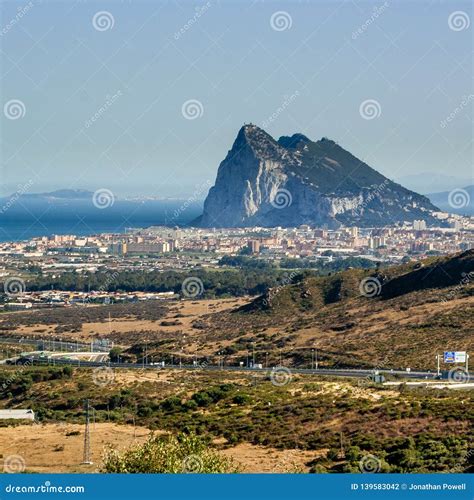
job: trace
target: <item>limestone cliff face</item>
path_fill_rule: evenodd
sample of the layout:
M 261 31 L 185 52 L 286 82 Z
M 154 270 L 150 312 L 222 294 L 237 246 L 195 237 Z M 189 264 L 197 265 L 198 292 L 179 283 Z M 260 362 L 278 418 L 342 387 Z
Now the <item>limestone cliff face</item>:
M 335 227 L 342 224 L 365 226 L 386 224 L 422 218 L 428 221 L 432 218 L 430 211 L 437 210 L 427 199 L 392 182 L 327 138 L 314 143 L 301 134 L 275 140 L 263 130 L 254 125 L 245 125 L 239 132 L 233 146 L 219 167 L 215 184 L 210 190 L 205 202 L 203 214 L 194 224 L 203 227 L 240 227 L 259 226 L 264 227 L 309 225 Z

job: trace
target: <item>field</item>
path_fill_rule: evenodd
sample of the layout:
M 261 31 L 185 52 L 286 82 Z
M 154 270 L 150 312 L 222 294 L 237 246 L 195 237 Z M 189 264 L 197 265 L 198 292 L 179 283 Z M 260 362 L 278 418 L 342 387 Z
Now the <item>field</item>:
M 69 433 L 82 430 L 84 421 L 83 401 L 87 398 L 95 409 L 92 435 L 94 462 L 99 466 L 101 452 L 106 442 L 121 447 L 133 444 L 135 431 L 137 440 L 144 439 L 150 430 L 157 432 L 193 432 L 205 439 L 221 453 L 234 458 L 241 470 L 254 472 L 291 471 L 330 472 L 359 471 L 360 461 L 368 454 L 376 456 L 384 471 L 431 472 L 469 469 L 469 444 L 472 440 L 472 392 L 463 390 L 451 391 L 428 388 L 410 388 L 404 385 L 384 387 L 342 379 L 338 381 L 294 374 L 282 385 L 275 385 L 265 373 L 254 376 L 244 373 L 162 370 L 157 373 L 117 370 L 108 373 L 107 377 L 98 378 L 95 370 L 26 367 L 20 372 L 13 367 L 1 373 L 8 388 L 1 399 L 3 408 L 33 408 L 42 425 L 0 428 L 0 443 L 4 453 L 25 454 L 24 460 L 34 470 L 79 471 L 82 458 L 82 436 Z
M 34 470 L 81 470 L 82 448 L 80 431 L 84 422 L 84 401 L 88 399 L 95 412 L 93 456 L 97 468 L 105 444 L 122 446 L 145 439 L 150 431 L 173 434 L 196 434 L 219 453 L 232 457 L 240 470 L 252 472 L 360 472 L 367 455 L 374 456 L 381 472 L 472 472 L 474 455 L 472 451 L 473 391 L 459 386 L 454 390 L 432 387 L 414 387 L 391 375 L 393 385 L 375 385 L 366 379 L 346 379 L 297 374 L 293 369 L 314 366 L 316 356 L 320 368 L 380 368 L 436 370 L 436 356 L 446 350 L 474 351 L 474 283 L 465 277 L 474 273 L 474 251 L 449 258 L 372 271 L 381 288 L 373 298 L 360 294 L 360 282 L 368 273 L 358 268 L 327 276 L 302 276 L 259 297 L 248 297 L 103 305 L 0 314 L 0 335 L 86 342 L 105 337 L 116 343 L 110 357 L 133 363 L 165 361 L 167 365 L 189 364 L 230 366 L 247 365 L 254 359 L 265 368 L 255 372 L 219 370 L 132 369 L 17 366 L 3 365 L 0 374 L 0 408 L 33 408 L 41 425 L 24 428 L 0 426 L 0 442 L 8 453 L 18 450 Z M 280 381 L 272 377 L 272 367 L 282 365 L 288 370 Z M 4 344 L 1 356 L 18 352 L 18 346 Z
M 287 366 L 311 367 L 313 350 L 317 350 L 319 367 L 349 367 L 436 370 L 436 356 L 444 351 L 452 350 L 473 352 L 474 347 L 474 282 L 468 277 L 474 273 L 474 252 L 466 252 L 448 259 L 430 259 L 421 267 L 413 263 L 370 273 L 369 277 L 380 285 L 379 293 L 372 297 L 361 296 L 360 285 L 368 271 L 354 269 L 323 277 L 301 277 L 268 291 L 264 296 L 197 300 L 157 301 L 69 308 L 0 314 L 0 334 L 87 342 L 99 338 L 107 338 L 120 347 L 122 360 L 134 362 L 141 361 L 146 352 L 149 360 L 173 362 L 179 358 L 188 363 L 195 361 L 216 364 L 221 361 L 228 365 L 248 364 L 249 357 L 255 355 L 255 361 L 271 367 L 282 362 Z
M 91 453 L 92 465 L 81 464 L 84 436 L 84 426 L 79 424 L 19 425 L 15 427 L 0 428 L 0 448 L 4 458 L 17 455 L 23 458 L 27 472 L 82 473 L 97 472 L 100 468 L 104 450 L 108 445 L 120 450 L 145 441 L 150 432 L 148 428 L 106 423 L 91 424 Z M 298 450 L 279 450 L 246 443 L 220 450 L 222 454 L 232 458 L 242 472 L 290 472 L 298 470 L 307 472 L 308 468 L 305 464 L 318 456 L 317 452 Z

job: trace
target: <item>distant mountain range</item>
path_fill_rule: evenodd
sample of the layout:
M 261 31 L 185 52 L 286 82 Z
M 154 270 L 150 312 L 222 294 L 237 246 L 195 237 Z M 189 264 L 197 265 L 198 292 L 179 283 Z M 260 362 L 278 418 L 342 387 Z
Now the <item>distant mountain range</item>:
M 469 185 L 473 183 L 474 177 L 465 176 L 449 175 L 437 172 L 426 171 L 417 174 L 413 174 L 397 176 L 394 180 L 409 189 L 424 195 L 426 196 L 430 193 L 435 193 L 445 191 L 449 191 L 460 187 Z
M 427 196 L 431 201 L 434 204 L 444 211 L 468 216 L 474 215 L 474 185 L 469 185 L 462 188 L 457 188 L 447 191 L 429 194 Z
M 61 189 L 50 192 L 38 193 L 22 193 L 20 197 L 27 199 L 46 199 L 69 200 L 82 200 L 87 199 L 91 200 L 94 194 L 93 192 L 87 190 L 79 189 Z M 11 195 L 12 197 L 16 195 Z
M 422 218 L 429 224 L 439 225 L 440 221 L 432 214 L 439 209 L 426 197 L 418 194 L 390 180 L 344 149 L 332 140 L 325 138 L 315 142 L 301 134 L 280 137 L 278 142 L 262 129 L 250 123 L 241 128 L 231 149 L 219 167 L 215 184 L 210 190 L 205 201 L 203 215 L 194 221 L 195 225 L 203 227 L 246 227 L 253 226 L 272 227 L 279 226 L 288 227 L 306 224 L 334 228 L 344 224 L 364 227 L 391 225 Z

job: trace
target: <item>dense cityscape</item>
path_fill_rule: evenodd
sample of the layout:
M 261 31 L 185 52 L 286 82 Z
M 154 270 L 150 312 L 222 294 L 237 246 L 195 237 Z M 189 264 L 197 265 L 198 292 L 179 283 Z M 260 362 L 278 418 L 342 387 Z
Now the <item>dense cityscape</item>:
M 29 291 L 22 278 L 36 275 L 55 280 L 66 274 L 73 275 L 101 273 L 108 273 L 109 281 L 122 272 L 161 272 L 168 271 L 189 272 L 195 269 L 208 270 L 222 268 L 224 256 L 245 256 L 282 267 L 318 269 L 320 265 L 352 258 L 384 265 L 420 260 L 426 257 L 449 254 L 474 248 L 474 219 L 457 215 L 439 214 L 450 227 L 428 227 L 423 219 L 401 226 L 374 228 L 342 227 L 335 231 L 303 225 L 297 228 L 244 228 L 222 229 L 175 228 L 158 226 L 144 229 L 130 229 L 124 234 L 106 233 L 88 236 L 64 235 L 45 236 L 24 241 L 0 243 L 0 275 L 4 280 L 20 278 L 20 293 L 7 294 L 7 299 L 2 307 L 15 310 L 41 306 L 83 304 L 112 300 L 116 302 L 134 300 L 176 299 L 178 295 L 172 291 L 148 292 L 115 290 L 113 294 L 109 294 L 107 280 L 99 290 L 75 291 L 71 294 L 52 290 Z

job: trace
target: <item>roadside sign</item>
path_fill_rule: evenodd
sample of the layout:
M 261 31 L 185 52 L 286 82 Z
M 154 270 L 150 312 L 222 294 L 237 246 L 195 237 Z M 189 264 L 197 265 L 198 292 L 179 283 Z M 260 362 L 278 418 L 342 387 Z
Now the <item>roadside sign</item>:
M 454 351 L 450 351 L 448 352 L 444 352 L 444 363 L 454 363 L 455 361 L 455 353 Z
M 449 352 L 444 352 L 444 363 L 462 363 L 466 362 L 466 352 L 464 351 L 447 351 Z
M 455 362 L 458 363 L 465 363 L 466 361 L 466 352 L 462 351 L 458 351 L 460 352 L 455 352 Z

